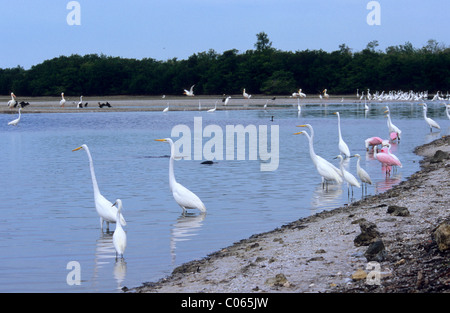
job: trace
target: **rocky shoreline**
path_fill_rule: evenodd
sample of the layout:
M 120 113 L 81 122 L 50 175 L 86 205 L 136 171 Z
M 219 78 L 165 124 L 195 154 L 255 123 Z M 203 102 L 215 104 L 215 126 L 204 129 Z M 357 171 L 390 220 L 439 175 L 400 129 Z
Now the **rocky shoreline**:
M 384 193 L 329 211 L 322 212 L 296 221 L 269 232 L 251 236 L 204 258 L 186 263 L 174 269 L 169 277 L 134 288 L 123 287 L 124 292 L 173 293 L 296 293 L 300 292 L 325 293 L 441 293 L 450 291 L 450 207 L 449 203 L 450 197 L 450 135 L 416 148 L 415 153 L 423 157 L 420 171 L 413 174 L 410 178 Z

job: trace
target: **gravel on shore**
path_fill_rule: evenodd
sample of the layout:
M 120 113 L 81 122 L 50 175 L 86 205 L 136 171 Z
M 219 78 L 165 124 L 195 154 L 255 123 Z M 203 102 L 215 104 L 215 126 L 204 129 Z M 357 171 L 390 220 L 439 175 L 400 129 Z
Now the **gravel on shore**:
M 156 282 L 148 282 L 139 287 L 122 289 L 128 292 L 166 293 L 312 293 L 407 293 L 411 292 L 432 293 L 450 292 L 449 249 L 441 251 L 436 241 L 436 230 L 441 224 L 450 223 L 450 158 L 450 135 L 416 148 L 415 153 L 423 157 L 420 170 L 400 184 L 385 192 L 334 210 L 322 212 L 293 222 L 269 232 L 255 235 L 213 253 L 202 259 L 189 262 L 174 269 L 171 275 Z

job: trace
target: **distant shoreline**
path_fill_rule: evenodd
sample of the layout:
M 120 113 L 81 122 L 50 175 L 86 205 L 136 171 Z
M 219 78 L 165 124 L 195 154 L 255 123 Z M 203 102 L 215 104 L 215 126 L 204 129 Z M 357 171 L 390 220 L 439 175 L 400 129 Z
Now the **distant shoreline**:
M 60 107 L 60 97 L 23 97 L 17 96 L 17 100 L 31 103 L 22 110 L 22 114 L 31 113 L 78 113 L 87 112 L 91 113 L 96 112 L 145 112 L 162 111 L 169 103 L 170 111 L 198 111 L 200 101 L 202 112 L 214 107 L 217 100 L 217 110 L 255 110 L 263 109 L 267 102 L 267 110 L 284 109 L 297 106 L 299 101 L 301 105 L 356 104 L 364 104 L 364 101 L 359 100 L 355 95 L 332 95 L 328 100 L 320 99 L 318 95 L 312 95 L 302 99 L 295 98 L 288 96 L 276 96 L 275 100 L 271 99 L 275 96 L 259 95 L 253 95 L 251 99 L 244 99 L 242 95 L 231 95 L 231 99 L 227 107 L 222 103 L 223 95 L 196 96 L 192 97 L 181 96 L 171 96 L 169 95 L 164 98 L 160 96 L 89 96 L 83 97 L 83 104 L 88 103 L 87 107 L 77 108 L 77 104 L 80 100 L 79 97 L 65 97 L 66 103 L 64 108 Z M 6 103 L 11 99 L 10 96 L 0 96 L 0 114 L 12 114 L 17 112 L 18 108 L 9 108 Z M 110 102 L 111 107 L 106 107 L 100 108 L 98 103 L 105 103 Z M 368 104 L 382 104 L 382 101 L 367 101 Z M 410 101 L 394 101 L 401 103 Z

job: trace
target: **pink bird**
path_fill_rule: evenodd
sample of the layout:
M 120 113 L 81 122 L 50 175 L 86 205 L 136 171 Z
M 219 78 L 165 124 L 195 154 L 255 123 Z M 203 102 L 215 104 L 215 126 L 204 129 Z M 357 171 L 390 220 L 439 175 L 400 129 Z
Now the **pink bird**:
M 402 166 L 400 161 L 393 156 L 388 153 L 385 152 L 377 153 L 377 148 L 375 145 L 374 150 L 374 158 L 378 160 L 386 170 L 386 175 L 390 174 L 392 166 Z M 389 151 L 390 146 L 387 150 Z
M 391 141 L 396 141 L 394 140 L 398 139 L 398 133 L 396 132 L 392 132 L 391 131 L 390 136 Z
M 380 145 L 384 142 L 383 141 L 380 137 L 370 137 L 365 140 L 365 144 L 366 150 L 369 150 L 369 146 L 373 148 L 375 146 Z

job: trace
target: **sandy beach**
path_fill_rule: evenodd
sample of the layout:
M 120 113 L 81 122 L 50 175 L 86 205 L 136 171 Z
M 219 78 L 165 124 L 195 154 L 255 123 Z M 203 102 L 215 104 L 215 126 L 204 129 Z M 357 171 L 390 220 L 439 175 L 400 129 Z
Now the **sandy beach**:
M 433 292 L 440 293 L 450 291 L 449 250 L 441 251 L 436 241 L 436 230 L 441 224 L 450 222 L 450 181 L 449 136 L 416 148 L 415 153 L 423 157 L 420 170 L 403 182 L 388 191 L 351 204 L 295 221 L 269 232 L 255 235 L 213 253 L 202 259 L 189 262 L 175 268 L 170 276 L 155 282 L 145 282 L 142 286 L 131 288 L 123 287 L 126 292 L 170 293 L 333 293 L 366 292 L 374 293 Z

